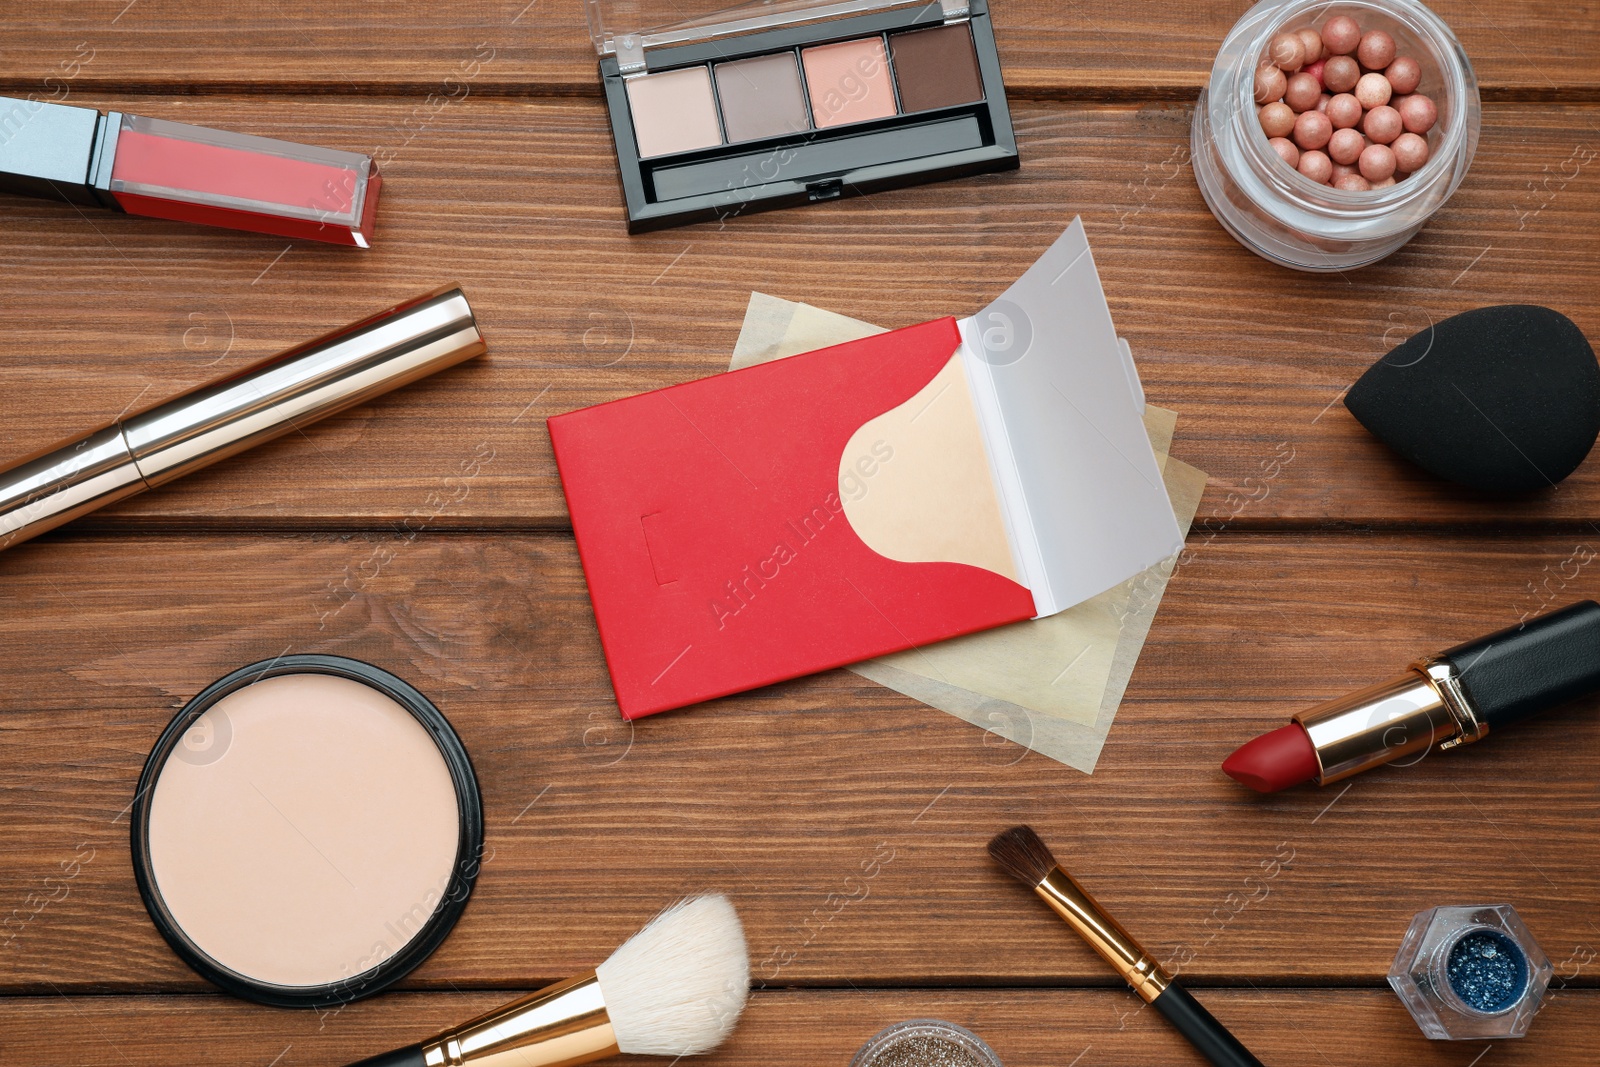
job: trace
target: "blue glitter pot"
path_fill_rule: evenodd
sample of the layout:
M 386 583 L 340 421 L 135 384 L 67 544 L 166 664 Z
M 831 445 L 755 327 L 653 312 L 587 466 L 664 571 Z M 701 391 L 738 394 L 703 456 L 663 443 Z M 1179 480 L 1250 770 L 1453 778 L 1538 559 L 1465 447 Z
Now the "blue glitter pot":
M 1388 975 L 1389 982 L 1423 1032 L 1430 1039 L 1446 1040 L 1515 1038 L 1524 1036 L 1544 997 L 1552 971 L 1551 964 L 1512 906 L 1508 905 L 1437 907 L 1418 913 L 1410 925 Z

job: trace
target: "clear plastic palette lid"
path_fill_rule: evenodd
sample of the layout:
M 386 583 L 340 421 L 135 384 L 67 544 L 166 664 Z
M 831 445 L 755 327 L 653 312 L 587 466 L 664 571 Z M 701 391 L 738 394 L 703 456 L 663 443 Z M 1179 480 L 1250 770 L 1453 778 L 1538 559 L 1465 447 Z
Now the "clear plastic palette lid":
M 815 21 L 847 17 L 873 11 L 909 7 L 933 8 L 948 14 L 967 8 L 967 0 L 771 0 L 728 6 L 725 0 L 585 0 L 586 13 L 596 50 L 600 55 L 641 56 L 646 48 L 708 40 Z

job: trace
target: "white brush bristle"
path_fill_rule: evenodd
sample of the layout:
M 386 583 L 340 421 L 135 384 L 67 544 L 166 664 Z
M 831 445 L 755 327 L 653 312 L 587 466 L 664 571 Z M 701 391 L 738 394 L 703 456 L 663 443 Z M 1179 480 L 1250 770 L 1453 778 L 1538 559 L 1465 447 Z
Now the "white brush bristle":
M 699 1054 L 713 1049 L 730 1035 L 749 993 L 749 961 L 742 926 L 732 903 L 720 893 L 687 899 L 669 907 L 614 952 L 595 970 L 621 1053 L 676 1056 Z

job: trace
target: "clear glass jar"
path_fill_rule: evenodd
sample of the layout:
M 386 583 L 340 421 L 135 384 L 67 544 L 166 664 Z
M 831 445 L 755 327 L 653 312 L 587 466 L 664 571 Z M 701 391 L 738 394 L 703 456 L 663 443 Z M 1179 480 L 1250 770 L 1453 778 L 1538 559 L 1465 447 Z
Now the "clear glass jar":
M 1438 1040 L 1521 1038 L 1542 1004 L 1553 967 L 1511 904 L 1492 905 L 1435 907 L 1418 913 L 1408 929 L 1388 975 L 1389 982 L 1427 1038 Z
M 1480 106 L 1476 77 L 1459 41 L 1441 19 L 1416 0 L 1261 0 L 1235 24 L 1218 53 L 1207 89 L 1200 95 L 1191 130 L 1193 170 L 1202 195 L 1218 221 L 1247 248 L 1276 263 L 1304 271 L 1331 272 L 1374 263 L 1402 247 L 1451 196 L 1469 169 L 1479 138 Z M 1322 26 L 1336 15 L 1352 16 L 1363 31 L 1382 30 L 1394 37 L 1398 55 L 1411 55 L 1421 65 L 1422 79 L 1417 91 L 1429 95 L 1438 107 L 1438 120 L 1428 135 L 1431 155 L 1420 170 L 1391 186 L 1364 192 L 1344 191 L 1312 182 L 1278 158 L 1259 122 L 1254 95 L 1254 75 L 1272 37 L 1280 31 Z
M 874 1067 L 881 1059 L 899 1064 L 918 1062 L 949 1064 L 969 1064 L 973 1067 L 1002 1067 L 1000 1060 L 984 1041 L 971 1031 L 952 1023 L 933 1019 L 914 1019 L 885 1028 L 868 1041 L 857 1053 L 850 1067 Z

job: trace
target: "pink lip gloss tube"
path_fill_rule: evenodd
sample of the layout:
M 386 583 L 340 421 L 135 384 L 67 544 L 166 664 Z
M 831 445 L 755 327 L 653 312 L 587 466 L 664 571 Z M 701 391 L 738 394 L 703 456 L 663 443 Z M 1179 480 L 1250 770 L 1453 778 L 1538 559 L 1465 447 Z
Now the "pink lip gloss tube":
M 133 214 L 289 237 L 369 248 L 381 179 L 369 156 L 151 118 L 23 99 L 0 98 L 0 191 L 108 208 Z

